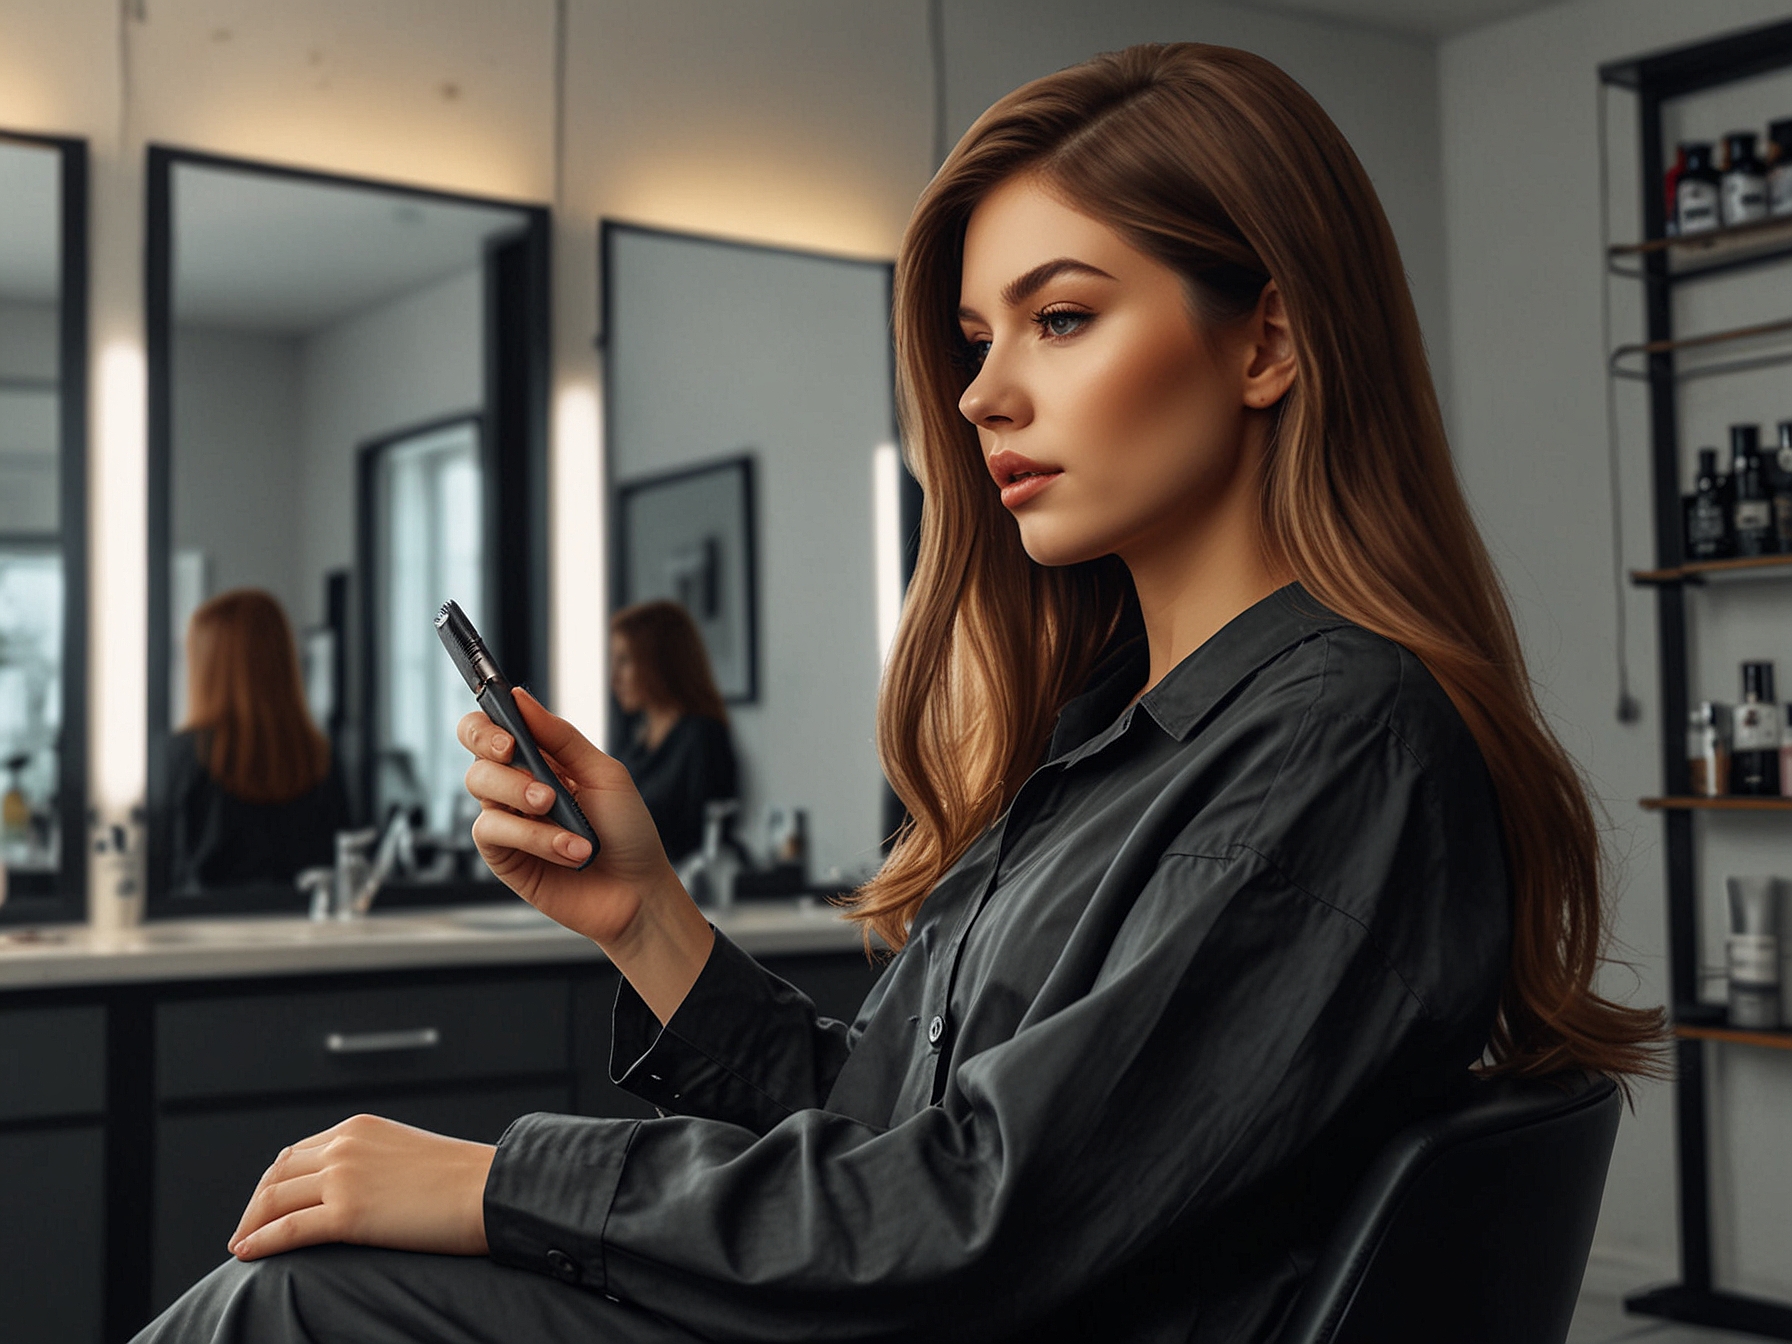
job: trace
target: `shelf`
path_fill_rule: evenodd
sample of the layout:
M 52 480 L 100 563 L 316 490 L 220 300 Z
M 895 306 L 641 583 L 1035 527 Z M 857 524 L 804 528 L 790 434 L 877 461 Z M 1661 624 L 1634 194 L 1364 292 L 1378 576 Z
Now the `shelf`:
M 1777 555 L 1685 563 L 1676 567 L 1651 570 L 1632 570 L 1630 577 L 1632 582 L 1641 585 L 1660 585 L 1680 583 L 1703 583 L 1707 576 L 1734 574 L 1756 575 L 1767 578 L 1792 577 L 1792 555 Z
M 1639 805 L 1647 810 L 1656 811 L 1703 810 L 1720 811 L 1781 811 L 1792 812 L 1792 797 L 1774 796 L 1730 796 L 1715 797 L 1689 796 L 1646 797 L 1639 800 Z
M 1792 1051 L 1792 1029 L 1767 1029 L 1755 1030 L 1691 1024 L 1676 1024 L 1672 1033 L 1679 1039 L 1700 1039 Z
M 1647 382 L 1651 376 L 1647 366 L 1649 358 L 1658 355 L 1715 348 L 1746 341 L 1792 335 L 1792 317 L 1676 339 L 1652 341 L 1622 345 L 1613 350 L 1607 363 L 1611 376 Z M 1720 364 L 1675 371 L 1675 376 L 1683 378 L 1769 366 L 1792 360 L 1792 352 L 1771 352 L 1740 357 Z M 1623 361 L 1639 357 L 1645 366 L 1636 368 L 1623 367 Z
M 1682 237 L 1666 238 L 1609 247 L 1608 264 L 1614 274 L 1631 278 L 1656 279 L 1641 266 L 1627 267 L 1617 263 L 1626 258 L 1642 259 L 1665 252 L 1669 269 L 1661 279 L 1674 283 L 1771 262 L 1792 254 L 1792 216 L 1780 216 Z

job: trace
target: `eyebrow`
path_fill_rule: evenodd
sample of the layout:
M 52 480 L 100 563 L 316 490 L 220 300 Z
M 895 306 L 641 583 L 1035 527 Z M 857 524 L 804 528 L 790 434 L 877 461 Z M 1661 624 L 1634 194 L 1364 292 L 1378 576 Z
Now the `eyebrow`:
M 1052 280 L 1067 274 L 1082 275 L 1101 279 L 1114 280 L 1112 275 L 1088 263 L 1069 257 L 1059 257 L 1045 262 L 1029 270 L 1006 285 L 999 296 L 1006 306 L 1012 307 L 1025 301 Z M 967 307 L 961 307 L 958 314 L 961 319 L 973 318 L 979 315 Z

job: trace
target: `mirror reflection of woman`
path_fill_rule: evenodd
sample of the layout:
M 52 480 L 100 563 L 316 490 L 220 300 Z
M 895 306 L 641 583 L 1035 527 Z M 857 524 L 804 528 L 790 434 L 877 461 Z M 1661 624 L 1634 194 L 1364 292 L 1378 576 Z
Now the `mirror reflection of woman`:
M 652 817 L 666 854 L 676 864 L 702 844 L 705 804 L 738 797 L 737 765 L 725 708 L 699 632 L 687 609 L 672 601 L 657 600 L 634 605 L 615 613 L 611 620 L 610 667 L 612 693 L 625 718 L 623 739 L 614 756 L 626 766 Z
M 300 869 L 332 863 L 335 833 L 348 825 L 348 801 L 327 740 L 314 724 L 305 703 L 295 645 L 288 620 L 276 599 L 261 590 L 237 589 L 215 596 L 194 611 L 187 633 L 187 720 L 169 742 L 168 771 L 172 831 L 171 890 L 177 891 L 260 884 L 290 885 Z
M 601 854 L 541 819 L 552 799 L 509 763 L 513 744 L 480 714 L 462 721 L 481 854 L 521 896 L 602 946 L 625 978 L 613 1022 L 616 1076 L 668 1114 L 652 1121 L 525 1115 L 492 1148 L 357 1117 L 282 1153 L 248 1203 L 227 1263 L 170 1318 L 218 1339 L 343 1337 L 424 1338 L 443 1315 L 465 1339 L 1078 1341 L 1147 1339 L 1252 1344 L 1273 1340 L 1353 1185 L 1391 1134 L 1484 1068 L 1495 1073 L 1648 1072 L 1662 1019 L 1599 997 L 1601 857 L 1586 789 L 1537 708 L 1505 602 L 1456 480 L 1399 256 L 1366 172 L 1315 100 L 1262 58 L 1221 47 L 1137 47 L 1034 81 L 975 123 L 922 196 L 898 257 L 895 328 L 907 443 L 926 493 L 920 558 L 880 697 L 879 746 L 912 821 L 850 912 L 898 951 L 854 1024 L 830 1022 L 708 924 L 677 882 L 625 770 L 531 700 L 524 710 L 604 840 Z M 315 1244 L 334 1241 L 490 1257 L 490 1264 Z

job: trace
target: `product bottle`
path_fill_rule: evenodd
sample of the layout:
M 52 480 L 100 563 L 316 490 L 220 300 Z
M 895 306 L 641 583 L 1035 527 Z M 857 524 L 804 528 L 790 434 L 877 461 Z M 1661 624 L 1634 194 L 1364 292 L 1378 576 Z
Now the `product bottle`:
M 1690 710 L 1687 740 L 1687 749 L 1691 792 L 1693 796 L 1712 797 L 1725 795 L 1729 790 L 1730 755 L 1727 737 L 1727 707 L 1705 700 Z
M 1777 796 L 1782 791 L 1779 768 L 1781 733 L 1778 707 L 1774 699 L 1773 664 L 1768 661 L 1742 663 L 1743 702 L 1736 706 L 1733 721 L 1731 764 L 1731 792 L 1738 795 Z
M 1779 553 L 1792 554 L 1792 420 L 1779 423 L 1777 448 L 1768 470 L 1773 502 L 1776 538 Z
M 1713 161 L 1713 146 L 1708 142 L 1688 142 L 1685 146 L 1687 154 L 1687 164 L 1677 183 L 1675 216 L 1680 236 L 1715 229 L 1720 225 L 1720 177 Z
M 1792 215 L 1792 117 L 1771 123 L 1768 132 L 1770 143 L 1766 182 L 1769 213 L 1775 216 Z
M 1685 553 L 1688 560 L 1705 561 L 1725 558 L 1733 554 L 1734 546 L 1730 512 L 1725 497 L 1727 480 L 1717 472 L 1717 449 L 1701 448 L 1698 452 L 1698 470 L 1693 494 L 1684 497 Z
M 1751 1029 L 1775 1028 L 1780 1025 L 1780 973 L 1778 943 L 1778 880 L 1772 877 L 1730 877 L 1726 879 L 1730 908 L 1730 932 L 1725 949 L 1728 978 L 1729 1026 Z
M 1726 166 L 1721 179 L 1722 221 L 1726 227 L 1747 223 L 1767 217 L 1765 166 L 1756 155 L 1756 136 L 1754 132 L 1740 131 L 1725 135 Z
M 1783 786 L 1787 781 L 1792 780 L 1792 704 L 1785 704 L 1782 709 L 1782 731 L 1780 755 L 1780 776 Z
M 1759 433 L 1757 425 L 1732 425 L 1730 430 L 1732 457 L 1731 487 L 1733 500 L 1734 553 L 1738 556 L 1750 557 L 1774 554 L 1778 548 L 1771 496 L 1759 454 Z
M 1663 181 L 1665 196 L 1665 227 L 1667 235 L 1672 236 L 1678 233 L 1677 218 L 1677 194 L 1678 182 L 1687 165 L 1687 145 L 1683 142 L 1677 146 L 1675 160 L 1665 171 Z

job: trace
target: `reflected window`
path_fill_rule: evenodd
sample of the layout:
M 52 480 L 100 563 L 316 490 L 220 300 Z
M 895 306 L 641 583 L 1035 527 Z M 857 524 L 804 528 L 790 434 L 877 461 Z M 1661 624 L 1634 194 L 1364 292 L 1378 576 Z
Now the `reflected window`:
M 481 456 L 477 420 L 470 418 L 389 440 L 370 449 L 375 561 L 374 666 L 380 670 L 376 729 L 375 814 L 383 818 L 394 807 L 407 808 L 426 831 L 445 837 L 464 829 L 471 800 L 463 786 L 465 761 L 454 731 L 471 704 L 464 681 L 443 653 L 432 620 L 444 600 L 456 599 L 476 625 L 485 619 Z
M 59 867 L 59 837 L 56 823 L 58 791 L 58 746 L 62 724 L 62 666 L 64 599 L 63 571 L 59 550 L 53 546 L 21 547 L 0 543 L 0 858 L 10 871 L 52 873 Z
M 0 918 L 9 923 L 80 917 L 85 901 L 84 845 L 78 840 L 84 817 L 84 534 L 82 500 L 86 441 L 85 150 L 79 142 L 0 132 L 0 902 Z

